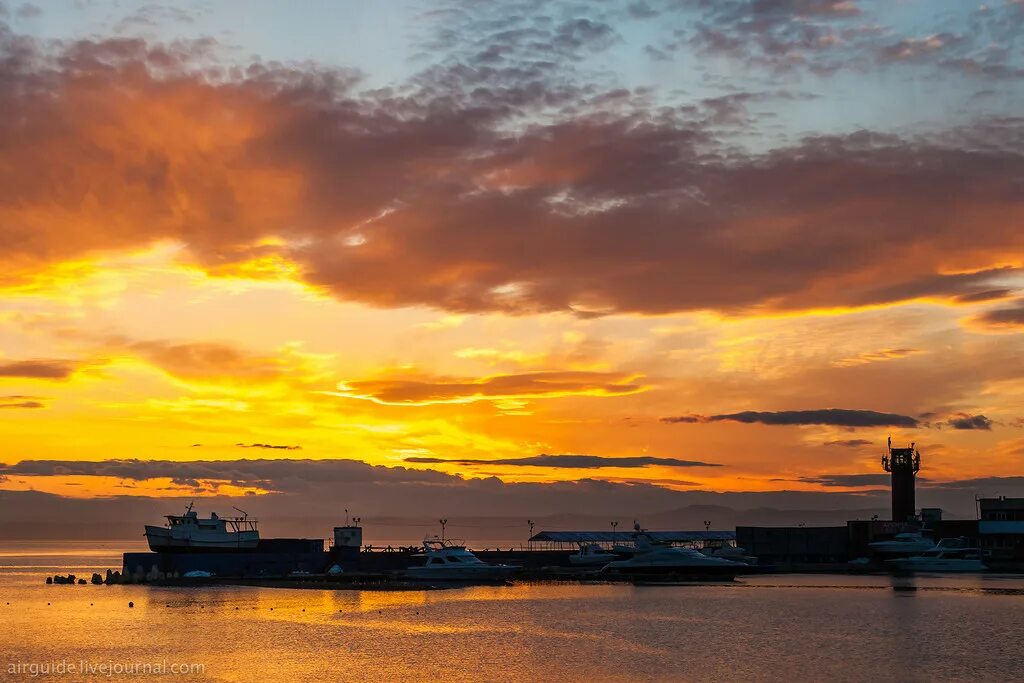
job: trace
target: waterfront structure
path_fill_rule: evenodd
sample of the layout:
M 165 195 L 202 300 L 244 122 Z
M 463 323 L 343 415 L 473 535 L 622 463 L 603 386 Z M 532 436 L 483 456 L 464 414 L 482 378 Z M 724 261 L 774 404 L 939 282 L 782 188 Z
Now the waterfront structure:
M 597 545 L 604 548 L 610 548 L 615 545 L 631 542 L 631 534 L 625 532 L 605 531 L 540 531 L 529 539 L 531 547 L 553 550 L 576 550 L 582 545 Z M 737 540 L 734 531 L 707 531 L 645 531 L 655 542 L 681 545 L 688 544 L 726 543 Z
M 979 547 L 994 559 L 1011 560 L 1024 560 L 1024 498 L 997 497 L 999 498 L 981 498 L 977 500 L 979 514 L 978 529 Z
M 788 527 L 764 527 L 740 526 L 736 529 L 736 544 L 745 549 L 748 554 L 757 558 L 758 564 L 789 568 L 807 568 L 844 563 L 850 559 L 850 532 L 847 527 L 814 527 L 810 526 Z
M 322 572 L 329 564 L 329 555 L 325 552 L 323 539 L 274 538 L 260 540 L 254 548 L 241 550 L 194 552 L 171 551 L 159 552 L 129 552 L 123 554 L 122 574 L 140 581 L 143 577 L 158 578 L 170 576 L 179 576 L 196 571 L 208 572 L 218 577 L 266 577 L 285 576 L 299 572 L 313 573 Z
M 920 467 L 920 454 L 915 448 L 912 442 L 909 448 L 892 448 L 890 437 L 887 446 L 887 454 L 883 455 L 881 460 L 884 471 L 891 472 L 892 522 L 904 522 L 915 518 L 916 509 L 915 504 L 915 480 Z

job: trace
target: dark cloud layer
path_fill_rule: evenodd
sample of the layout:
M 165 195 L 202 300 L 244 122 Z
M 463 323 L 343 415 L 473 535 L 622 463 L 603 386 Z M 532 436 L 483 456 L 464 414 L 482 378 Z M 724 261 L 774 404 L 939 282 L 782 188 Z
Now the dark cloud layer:
M 862 17 L 861 3 L 850 0 L 722 0 L 718 2 L 691 0 L 687 5 L 697 10 L 695 17 L 675 30 L 677 41 L 661 47 L 670 53 L 685 45 L 692 46 L 705 55 L 728 58 L 746 66 L 776 73 L 804 69 L 820 74 L 829 74 L 857 63 L 856 53 L 875 37 L 868 21 L 852 21 Z
M 157 45 L 131 39 L 83 41 L 54 46 L 0 31 L 0 95 L 7 113 L 0 121 L 0 144 L 10 162 L 0 169 L 0 244 L 9 265 L 0 280 L 17 280 L 48 263 L 170 239 L 187 244 L 186 256 L 213 274 L 236 274 L 254 259 L 286 259 L 296 264 L 301 278 L 339 297 L 385 307 L 423 305 L 458 311 L 570 311 L 582 316 L 712 309 L 732 312 L 868 305 L 918 298 L 948 298 L 988 291 L 1011 271 L 994 268 L 1024 248 L 1024 205 L 1018 179 L 1024 176 L 1019 121 L 914 141 L 866 131 L 846 136 L 811 137 L 766 153 L 744 153 L 718 134 L 721 107 L 653 107 L 645 93 L 588 83 L 571 68 L 578 56 L 617 40 L 607 22 L 576 16 L 537 22 L 525 16 L 477 19 L 475 41 L 459 41 L 402 88 L 360 91 L 358 75 L 348 70 L 272 63 L 226 69 L 211 41 Z M 725 2 L 715 11 L 722 20 L 800 31 L 795 17 L 837 18 L 853 15 L 853 2 Z
M 1018 299 L 1007 306 L 990 309 L 976 316 L 973 320 L 976 324 L 997 329 L 1012 330 L 1024 330 L 1024 299 Z
M 134 480 L 169 478 L 176 482 L 191 485 L 205 481 L 222 482 L 240 486 L 261 487 L 284 492 L 302 492 L 313 482 L 345 482 L 366 485 L 376 482 L 438 482 L 456 479 L 434 471 L 397 468 L 374 467 L 357 460 L 290 460 L 246 459 L 223 461 L 171 461 L 128 459 L 105 461 L 24 460 L 12 465 L 0 467 L 0 474 L 44 476 L 65 475 L 100 476 Z
M 746 411 L 735 413 L 705 416 L 693 415 L 661 418 L 664 423 L 685 423 L 731 421 L 746 423 L 759 423 L 769 425 L 831 425 L 855 428 L 887 426 L 915 427 L 919 424 L 918 420 L 910 416 L 866 410 L 832 409 L 781 411 Z
M 406 457 L 405 462 L 430 464 L 449 463 L 472 465 L 497 465 L 530 466 L 580 469 L 615 467 L 625 468 L 644 467 L 655 465 L 674 467 L 721 467 L 719 464 L 673 458 L 645 456 L 629 456 L 621 457 L 569 454 L 561 454 L 555 455 L 541 454 L 536 456 L 517 458 L 508 458 L 491 460 L 477 459 L 450 459 L 431 457 Z
M 885 473 L 864 473 L 862 474 L 841 474 L 825 475 L 810 477 L 801 477 L 800 481 L 808 483 L 819 484 L 828 487 L 855 487 L 878 486 L 887 486 L 890 482 L 890 475 Z
M 991 430 L 992 424 L 992 420 L 984 415 L 970 415 L 961 413 L 948 420 L 947 424 L 954 429 L 961 430 Z
M 904 33 L 910 27 L 883 23 L 877 14 L 886 3 L 868 3 L 851 0 L 724 0 L 717 1 L 693 0 L 681 4 L 692 11 L 682 16 L 667 8 L 679 5 L 666 3 L 661 19 L 676 19 L 673 40 L 647 47 L 649 54 L 658 59 L 667 59 L 687 45 L 704 54 L 728 59 L 759 71 L 762 79 L 781 76 L 800 69 L 824 76 L 843 71 L 895 70 L 901 68 L 929 69 L 947 79 L 951 70 L 975 78 L 1016 79 L 1024 75 L 1014 43 L 1024 22 L 1024 10 L 1018 0 L 981 4 L 954 30 L 948 20 L 937 19 L 927 27 L 914 22 L 911 33 Z
M 1008 288 L 997 288 L 995 289 L 987 290 L 961 295 L 956 298 L 957 302 L 962 303 L 974 303 L 990 301 L 1008 298 L 1016 291 Z
M 0 409 L 37 409 L 44 408 L 47 406 L 39 400 L 11 400 L 10 397 L 0 397 Z

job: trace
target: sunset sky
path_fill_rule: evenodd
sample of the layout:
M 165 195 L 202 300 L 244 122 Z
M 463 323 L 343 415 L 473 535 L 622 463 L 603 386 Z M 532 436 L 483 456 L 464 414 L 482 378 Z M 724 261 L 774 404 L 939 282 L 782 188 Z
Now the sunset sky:
M 186 2 L 0 1 L 0 501 L 52 504 L 67 498 L 330 495 L 309 483 L 401 481 L 425 489 L 494 491 L 475 512 L 503 511 L 502 492 L 527 483 L 532 496 L 639 495 L 682 506 L 691 492 L 731 494 L 815 492 L 848 501 L 867 496 L 877 507 L 884 442 L 919 444 L 923 484 L 971 511 L 974 495 L 1024 490 L 1024 101 L 1024 1 L 1012 0 L 641 0 L 618 2 Z

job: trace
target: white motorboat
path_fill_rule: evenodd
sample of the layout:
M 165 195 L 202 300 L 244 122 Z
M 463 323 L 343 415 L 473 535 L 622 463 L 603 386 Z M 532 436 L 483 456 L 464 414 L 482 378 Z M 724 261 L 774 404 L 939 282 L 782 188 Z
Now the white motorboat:
M 516 566 L 503 564 L 488 564 L 479 559 L 463 545 L 435 538 L 424 540 L 422 553 L 416 556 L 425 558 L 424 564 L 408 567 L 403 574 L 407 579 L 427 581 L 491 582 L 503 582 L 520 569 Z
M 943 539 L 930 550 L 909 557 L 895 558 L 886 560 L 885 564 L 888 569 L 903 572 L 941 573 L 956 572 L 984 572 L 989 568 L 984 564 L 981 551 L 976 548 L 966 547 L 965 539 Z
M 718 557 L 711 557 L 691 548 L 678 547 L 656 541 L 644 531 L 638 530 L 633 534 L 634 544 L 633 555 L 628 558 L 609 562 L 601 571 L 607 573 L 638 576 L 651 575 L 709 578 L 732 578 L 739 574 L 748 573 L 754 569 L 746 564 Z
M 167 523 L 164 527 L 145 525 L 145 533 L 150 549 L 156 552 L 225 551 L 255 548 L 259 542 L 259 534 L 256 521 L 247 517 L 223 518 L 212 512 L 210 518 L 199 518 L 190 503 L 184 515 L 166 515 Z
M 715 557 L 730 560 L 748 565 L 756 565 L 758 561 L 757 557 L 747 554 L 745 549 L 729 544 L 725 544 L 717 547 L 706 547 L 701 550 L 701 553 L 709 557 Z
M 928 532 L 922 531 L 897 533 L 893 538 L 869 543 L 868 547 L 875 553 L 885 555 L 914 555 L 931 550 L 936 547 L 935 542 Z
M 620 559 L 621 556 L 605 550 L 599 545 L 595 543 L 580 543 L 578 552 L 569 556 L 570 565 L 582 567 L 602 567 L 610 562 L 614 560 Z

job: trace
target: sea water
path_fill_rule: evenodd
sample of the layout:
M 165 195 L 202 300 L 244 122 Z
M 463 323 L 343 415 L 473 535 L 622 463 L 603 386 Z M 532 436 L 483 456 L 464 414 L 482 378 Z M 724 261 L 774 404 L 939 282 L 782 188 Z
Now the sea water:
M 8 543 L 0 545 L 0 680 L 57 680 L 276 681 L 532 681 L 1006 681 L 1024 678 L 1024 577 L 997 575 L 898 578 L 886 576 L 786 575 L 745 578 L 726 585 L 655 586 L 539 584 L 402 592 L 278 589 L 245 587 L 163 588 L 142 586 L 44 585 L 46 575 L 73 573 L 82 578 L 120 567 L 122 544 L 108 543 Z

